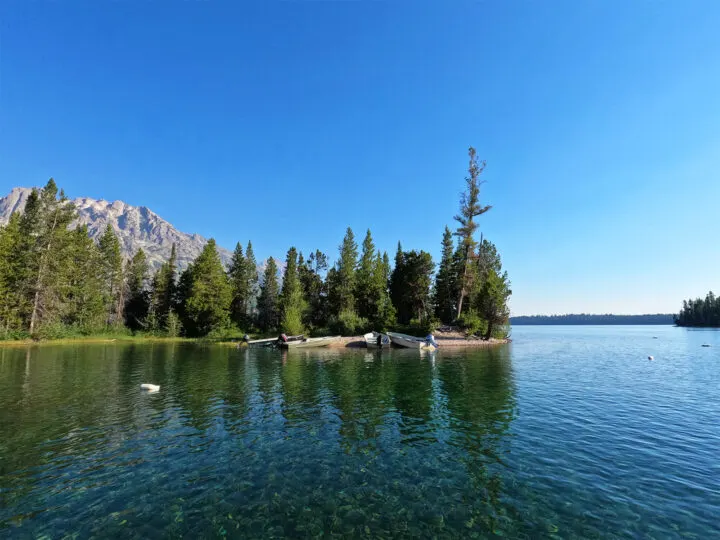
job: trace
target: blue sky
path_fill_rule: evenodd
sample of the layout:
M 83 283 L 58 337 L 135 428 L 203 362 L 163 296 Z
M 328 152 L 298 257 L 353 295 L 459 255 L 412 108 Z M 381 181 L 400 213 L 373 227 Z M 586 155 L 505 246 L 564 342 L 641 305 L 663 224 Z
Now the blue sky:
M 498 246 L 513 284 L 512 310 L 516 314 L 583 312 L 639 313 L 677 310 L 683 298 L 720 289 L 719 206 L 720 104 L 720 3 L 713 1 L 499 1 L 442 3 L 310 1 L 239 3 L 210 1 L 164 2 L 28 2 L 11 0 L 0 5 L 0 190 L 42 184 L 52 175 L 70 196 L 87 196 L 148 206 L 180 229 L 213 237 L 228 248 L 252 238 L 258 257 L 283 256 L 291 244 L 306 252 L 318 248 L 334 257 L 347 225 L 361 238 L 369 226 L 379 247 L 393 253 L 398 239 L 407 248 L 430 250 L 437 257 L 443 226 L 452 225 L 467 166 L 467 147 L 472 144 L 487 162 L 482 199 L 495 207 L 481 218 L 481 231 Z

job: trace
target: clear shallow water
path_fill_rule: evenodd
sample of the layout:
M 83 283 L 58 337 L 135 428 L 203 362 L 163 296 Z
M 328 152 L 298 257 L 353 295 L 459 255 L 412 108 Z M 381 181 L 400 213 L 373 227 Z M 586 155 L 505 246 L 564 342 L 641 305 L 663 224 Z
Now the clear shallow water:
M 515 327 L 513 345 L 489 351 L 443 351 L 433 356 L 399 350 L 369 354 L 365 351 L 253 351 L 189 345 L 147 345 L 71 346 L 0 350 L 0 537 L 194 538 L 311 536 L 366 537 L 657 538 L 711 538 L 720 534 L 720 332 L 657 327 Z M 162 384 L 159 394 L 144 394 L 138 389 L 141 382 Z

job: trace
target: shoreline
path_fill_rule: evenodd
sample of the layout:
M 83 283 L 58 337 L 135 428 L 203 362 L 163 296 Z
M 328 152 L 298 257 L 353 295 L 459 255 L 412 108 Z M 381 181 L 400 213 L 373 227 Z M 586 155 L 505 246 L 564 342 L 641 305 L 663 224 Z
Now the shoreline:
M 436 336 L 436 340 L 441 350 L 447 348 L 484 348 L 498 346 L 507 344 L 512 341 L 508 339 L 500 339 L 492 338 L 487 341 L 480 339 L 470 339 L 462 337 L 440 337 Z M 351 336 L 349 337 L 342 337 L 335 342 L 329 344 L 327 348 L 349 348 L 366 349 L 366 344 L 363 336 Z
M 0 347 L 17 348 L 40 346 L 67 345 L 78 345 L 87 344 L 91 345 L 132 344 L 140 344 L 193 343 L 224 346 L 236 346 L 242 342 L 238 340 L 215 340 L 204 338 L 170 337 L 138 336 L 119 336 L 113 337 L 89 336 L 83 337 L 35 340 L 31 339 L 13 340 L 0 340 Z M 468 338 L 457 332 L 438 332 L 435 338 L 441 348 L 484 348 L 504 345 L 510 343 L 511 339 L 500 339 L 492 338 L 486 341 L 479 338 Z M 342 336 L 336 342 L 330 343 L 327 347 L 337 349 L 344 348 L 366 348 L 365 337 L 361 336 Z

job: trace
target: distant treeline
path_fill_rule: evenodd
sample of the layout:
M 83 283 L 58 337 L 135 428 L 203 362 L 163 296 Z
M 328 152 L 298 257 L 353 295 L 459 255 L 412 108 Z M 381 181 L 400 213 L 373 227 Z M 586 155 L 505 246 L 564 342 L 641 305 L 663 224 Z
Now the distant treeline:
M 670 325 L 674 322 L 672 314 L 653 314 L 631 315 L 595 314 L 567 314 L 565 315 L 542 315 L 511 317 L 510 321 L 512 325 Z
M 675 317 L 675 322 L 678 326 L 689 327 L 720 327 L 720 298 L 716 297 L 711 290 L 704 299 L 700 298 L 683 301 L 682 311 Z
M 336 263 L 330 266 L 328 256 L 317 250 L 305 257 L 293 246 L 287 252 L 283 281 L 279 282 L 276 260 L 270 258 L 261 281 L 250 241 L 245 249 L 238 243 L 228 268 L 223 267 L 215 241 L 211 238 L 197 258 L 179 274 L 174 245 L 169 259 L 153 274 L 142 249 L 129 260 L 123 258 L 117 237 L 110 225 L 96 244 L 88 235 L 87 227 L 72 228 L 77 211 L 51 178 L 43 189 L 31 191 L 23 214 L 14 213 L 5 227 L 0 227 L 0 338 L 50 338 L 107 333 L 144 333 L 152 335 L 225 338 L 242 336 L 244 332 L 303 334 L 324 333 L 355 335 L 371 330 L 402 329 L 408 332 L 426 332 L 441 324 L 457 323 L 470 333 L 482 333 L 486 338 L 507 333 L 509 281 L 495 246 L 486 239 L 476 242 L 477 218 L 491 208 L 479 204 L 480 175 L 484 166 L 470 147 L 470 165 L 454 232 L 446 226 L 442 239 L 442 256 L 438 268 L 428 252 L 397 248 L 393 266 L 387 253 L 376 249 L 369 229 L 360 247 L 351 228 L 347 228 Z

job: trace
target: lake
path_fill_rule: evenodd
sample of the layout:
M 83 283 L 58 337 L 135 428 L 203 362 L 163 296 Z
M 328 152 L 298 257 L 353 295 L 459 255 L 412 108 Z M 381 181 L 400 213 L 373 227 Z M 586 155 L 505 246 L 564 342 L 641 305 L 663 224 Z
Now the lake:
M 20 538 L 285 537 L 335 536 L 339 537 L 544 538 L 707 538 L 720 536 L 720 332 L 659 326 L 553 327 L 515 327 L 512 344 L 491 350 L 442 350 L 433 355 L 415 351 L 311 350 L 285 352 L 189 344 L 52 346 L 0 349 L 0 537 Z M 142 393 L 138 385 L 148 382 L 162 385 L 158 394 Z

